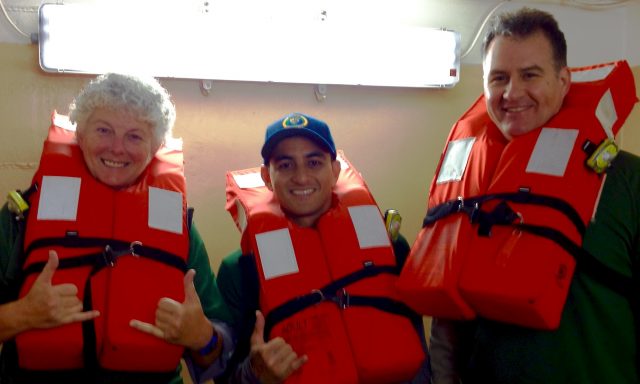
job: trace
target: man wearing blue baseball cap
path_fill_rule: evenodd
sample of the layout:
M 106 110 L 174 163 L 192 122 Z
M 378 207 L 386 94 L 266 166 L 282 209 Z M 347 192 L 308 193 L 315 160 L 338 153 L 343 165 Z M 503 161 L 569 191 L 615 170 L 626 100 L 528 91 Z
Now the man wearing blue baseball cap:
M 393 282 L 410 247 L 401 235 L 390 241 L 381 216 L 359 173 L 345 168 L 341 177 L 341 162 L 349 164 L 339 158 L 329 125 L 307 114 L 293 113 L 279 119 L 267 127 L 261 153 L 264 163 L 260 168 L 253 168 L 254 175 L 263 179 L 264 187 L 245 188 L 229 173 L 227 179 L 227 207 L 243 234 L 240 249 L 225 258 L 220 267 L 217 284 L 233 315 L 237 346 L 222 382 L 241 383 L 317 383 L 339 382 L 366 383 L 430 382 L 421 318 L 392 297 Z M 379 238 L 362 236 L 367 228 L 377 228 L 378 223 L 382 230 Z M 371 341 L 380 347 L 378 337 L 385 335 L 381 350 L 368 346 Z M 251 170 L 237 171 L 245 178 Z
M 261 152 L 264 161 L 261 173 L 266 185 L 273 190 L 283 210 L 290 220 L 303 227 L 312 226 L 320 215 L 329 209 L 331 202 L 331 194 L 340 174 L 340 163 L 336 158 L 336 148 L 327 124 L 310 116 L 299 114 L 290 114 L 268 126 Z M 300 181 L 300 177 L 306 178 Z
M 265 136 L 265 142 L 261 151 L 264 160 L 264 164 L 268 164 L 268 160 L 273 150 L 280 141 L 286 138 L 296 136 L 302 136 L 308 138 L 327 151 L 335 161 L 336 157 L 336 148 L 330 131 L 328 125 L 324 122 L 310 116 L 296 113 L 290 114 L 268 126 Z

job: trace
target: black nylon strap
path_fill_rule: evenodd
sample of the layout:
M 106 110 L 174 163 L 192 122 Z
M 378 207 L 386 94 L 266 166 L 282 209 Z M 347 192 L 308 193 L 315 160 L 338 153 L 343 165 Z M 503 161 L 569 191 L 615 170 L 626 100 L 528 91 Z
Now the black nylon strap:
M 582 236 L 586 231 L 586 226 L 582 220 L 579 213 L 569 203 L 562 199 L 556 197 L 536 194 L 521 191 L 516 193 L 505 193 L 489 195 L 491 200 L 499 199 L 522 204 L 532 204 L 550 207 L 563 213 L 574 225 L 578 231 Z
M 96 265 L 100 263 L 103 263 L 102 267 L 107 265 L 102 262 L 103 258 L 103 253 L 93 253 L 84 255 L 70 258 L 60 259 L 58 269 L 65 269 L 77 267 Z M 40 273 L 43 269 L 46 263 L 47 262 L 38 262 L 30 264 L 27 268 L 24 269 L 24 275 L 27 276 L 34 273 Z
M 523 204 L 532 204 L 550 207 L 561 212 L 572 222 L 579 233 L 584 236 L 586 227 L 577 211 L 570 204 L 563 200 L 555 197 L 534 194 L 524 190 L 516 192 L 492 194 L 463 199 L 451 200 L 429 209 L 428 213 L 423 222 L 424 227 L 449 215 L 457 213 L 466 213 L 474 223 L 479 223 L 479 234 L 487 236 L 492 225 L 509 225 L 539 236 L 547 238 L 555 242 L 568 252 L 575 258 L 577 268 L 595 280 L 600 282 L 614 291 L 628 298 L 636 312 L 640 312 L 640 304 L 636 304 L 640 290 L 639 276 L 635 276 L 635 288 L 633 278 L 628 277 L 610 268 L 558 230 L 544 226 L 517 223 L 513 211 L 508 206 L 507 201 Z M 503 201 L 491 212 L 480 211 L 482 204 L 495 198 Z
M 95 371 L 99 368 L 97 353 L 97 339 L 94 320 L 90 320 L 82 322 L 83 346 L 84 367 L 89 371 Z M 83 304 L 83 311 L 88 311 L 93 310 L 92 299 L 91 278 L 89 278 L 85 281 Z M 93 270 L 91 274 L 92 276 L 94 274 Z
M 490 236 L 491 232 L 491 228 L 495 225 L 507 225 L 515 222 L 519 217 L 517 213 L 511 208 L 507 202 L 503 200 L 493 208 L 491 212 L 479 211 L 477 215 L 478 229 L 478 234 L 481 236 Z
M 484 195 L 468 198 L 461 198 L 443 203 L 429 209 L 423 223 L 423 227 L 431 224 L 438 220 L 455 213 L 466 213 L 474 223 L 477 219 L 478 212 L 484 203 L 493 200 L 500 200 L 513 202 L 523 204 L 531 204 L 549 207 L 563 213 L 574 225 L 581 235 L 585 233 L 586 227 L 577 211 L 568 203 L 562 199 L 551 196 L 535 194 L 525 191 L 502 193 Z
M 396 300 L 384 297 L 360 296 L 349 296 L 349 306 L 365 306 L 374 307 L 383 311 L 408 317 L 415 316 L 415 312 L 405 304 Z
M 58 246 L 69 248 L 89 248 L 93 247 L 102 248 L 109 244 L 116 246 L 125 247 L 130 244 L 122 241 L 102 238 L 83 237 L 72 235 L 68 235 L 63 237 L 57 237 L 41 238 L 31 242 L 25 251 L 25 254 L 28 255 L 34 251 L 34 250 L 47 247 Z
M 453 214 L 460 212 L 465 213 L 467 212 L 462 209 L 465 205 L 465 201 L 461 199 L 455 200 L 450 200 L 440 204 L 428 209 L 427 213 L 423 221 L 422 228 L 432 224 L 441 219 Z M 469 202 L 473 201 L 472 199 L 466 201 Z
M 317 290 L 305 295 L 297 297 L 286 302 L 275 308 L 266 315 L 265 320 L 264 336 L 267 341 L 269 339 L 272 328 L 281 321 L 315 304 L 317 304 L 325 300 L 324 296 L 322 295 L 321 291 Z
M 614 270 L 599 260 L 579 245 L 574 242 L 561 232 L 555 229 L 547 227 L 528 224 L 518 224 L 513 226 L 523 231 L 547 238 L 553 241 L 559 245 L 572 255 L 576 261 L 576 267 L 585 273 L 593 279 L 603 284 L 623 296 L 628 298 L 632 301 L 637 300 L 633 279 Z
M 400 302 L 390 299 L 378 297 L 362 296 L 351 296 L 346 292 L 345 288 L 350 285 L 363 279 L 372 277 L 385 273 L 397 275 L 399 270 L 394 266 L 382 266 L 368 265 L 328 284 L 321 289 L 313 290 L 308 294 L 296 297 L 280 305 L 272 310 L 266 315 L 265 322 L 265 337 L 268 339 L 272 328 L 281 321 L 311 306 L 319 303 L 323 301 L 332 301 L 343 308 L 351 305 L 372 306 L 385 311 L 405 316 L 408 316 L 413 313 L 407 306 Z
M 69 268 L 90 265 L 99 266 L 99 269 L 108 265 L 113 265 L 121 255 L 128 254 L 133 250 L 135 255 L 157 261 L 176 268 L 185 273 L 187 269 L 186 261 L 178 256 L 160 249 L 145 246 L 141 244 L 133 243 L 129 243 L 117 240 L 98 238 L 86 238 L 71 236 L 59 238 L 45 238 L 39 239 L 31 243 L 27 249 L 26 253 L 27 255 L 37 249 L 45 247 L 60 246 L 70 248 L 103 248 L 103 252 L 98 252 L 85 255 L 61 259 L 60 264 L 58 268 Z M 38 262 L 30 265 L 25 269 L 25 276 L 29 273 L 41 272 L 46 262 Z
M 383 273 L 397 275 L 398 273 L 396 266 L 386 266 L 366 265 L 362 268 L 332 282 L 321 289 L 325 296 L 329 296 L 350 285 L 362 279 L 376 276 Z

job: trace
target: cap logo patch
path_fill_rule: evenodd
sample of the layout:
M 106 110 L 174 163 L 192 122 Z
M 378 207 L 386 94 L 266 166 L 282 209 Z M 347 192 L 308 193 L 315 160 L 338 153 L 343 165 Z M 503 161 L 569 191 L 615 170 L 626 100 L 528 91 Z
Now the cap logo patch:
M 283 129 L 284 128 L 303 128 L 307 126 L 308 125 L 308 121 L 306 117 L 301 115 L 292 115 L 285 118 L 282 122 Z

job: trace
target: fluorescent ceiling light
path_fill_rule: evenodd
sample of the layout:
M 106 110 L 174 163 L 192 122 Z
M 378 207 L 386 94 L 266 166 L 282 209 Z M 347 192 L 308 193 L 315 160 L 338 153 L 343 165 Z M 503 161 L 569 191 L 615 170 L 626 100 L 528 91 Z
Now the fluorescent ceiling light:
M 97 74 L 112 71 L 141 72 L 158 77 L 322 84 L 344 84 L 411 87 L 451 87 L 459 81 L 460 36 L 457 32 L 413 26 L 369 25 L 334 23 L 327 20 L 300 20 L 293 15 L 283 20 L 245 18 L 241 15 L 215 15 L 187 9 L 154 7 L 135 8 L 102 4 L 43 4 L 40 9 L 39 54 L 43 71 Z

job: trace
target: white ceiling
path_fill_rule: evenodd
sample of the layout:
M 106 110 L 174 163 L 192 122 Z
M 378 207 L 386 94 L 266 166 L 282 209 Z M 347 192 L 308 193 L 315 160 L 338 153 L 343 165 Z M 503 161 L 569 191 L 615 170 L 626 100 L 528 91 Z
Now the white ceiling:
M 305 11 L 326 9 L 329 18 L 341 18 L 351 20 L 357 12 L 358 19 L 373 22 L 395 22 L 455 30 L 461 33 L 462 52 L 466 54 L 487 19 L 494 12 L 528 6 L 536 7 L 550 11 L 555 15 L 566 34 L 569 45 L 570 65 L 583 65 L 610 59 L 628 58 L 632 63 L 639 63 L 640 51 L 630 42 L 630 36 L 637 36 L 640 26 L 640 0 L 539 0 L 535 1 L 461 0 L 314 0 L 314 5 Z M 41 0 L 0 0 L 7 14 L 0 14 L 0 42 L 22 44 L 28 44 L 30 39 L 20 34 L 12 24 L 27 35 L 36 33 L 38 28 L 38 10 Z M 184 4 L 188 1 L 194 10 L 207 12 L 219 9 L 228 2 L 234 3 L 237 10 L 253 5 L 254 13 L 264 14 L 274 10 L 273 4 L 296 7 L 304 3 L 297 0 L 262 0 L 258 3 L 252 0 L 156 0 L 153 4 L 177 2 Z M 131 9 L 131 5 L 144 0 L 58 0 L 57 3 L 72 3 L 94 1 L 108 1 L 122 7 L 124 11 Z M 463 58 L 463 63 L 479 63 L 479 40 Z M 350 9 L 348 14 L 342 8 L 348 4 Z M 593 49 L 593 43 L 599 43 L 599 49 Z M 248 17 L 243 9 L 241 17 Z M 260 9 L 255 9 L 255 4 L 260 4 Z M 147 9 L 152 12 L 154 4 Z

